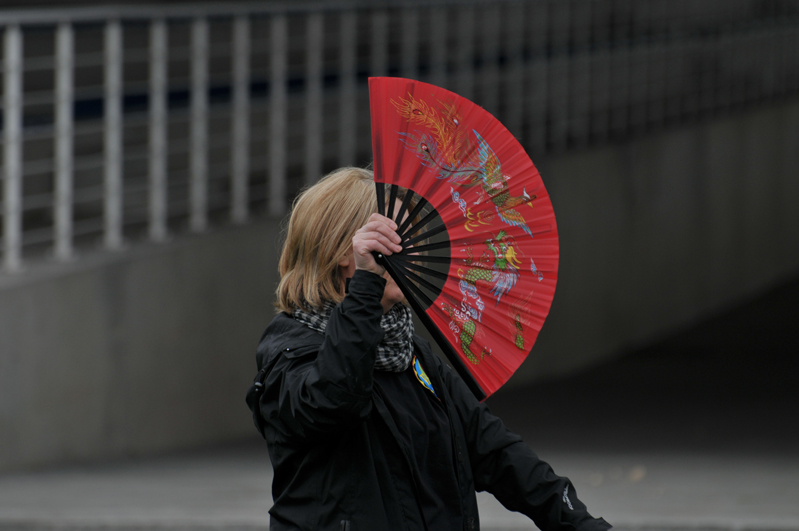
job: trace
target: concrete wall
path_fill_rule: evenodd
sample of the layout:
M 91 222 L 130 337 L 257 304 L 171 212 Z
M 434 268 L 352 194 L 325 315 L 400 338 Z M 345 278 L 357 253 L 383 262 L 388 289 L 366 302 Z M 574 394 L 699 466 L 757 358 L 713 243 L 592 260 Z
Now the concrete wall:
M 275 281 L 277 221 L 263 220 L 244 227 L 218 229 L 202 236 L 183 236 L 164 246 L 134 245 L 122 253 L 87 256 L 70 265 L 40 265 L 20 275 L 0 277 L 0 470 L 168 451 L 236 439 L 254 433 L 243 396 L 254 372 L 253 347 L 272 314 L 271 297 Z M 560 278 L 555 301 L 533 355 L 510 382 L 515 385 L 592 364 L 663 335 L 754 294 L 774 282 L 799 272 L 799 101 L 744 112 L 734 117 L 677 129 L 621 145 L 604 146 L 537 161 L 554 202 L 561 238 Z
M 275 269 L 277 222 L 264 221 L 244 227 L 220 229 L 203 236 L 185 237 L 168 245 L 136 247 L 120 254 L 88 257 L 62 271 L 31 271 L 18 278 L 4 278 L 0 293 L 0 470 L 60 462 L 74 462 L 158 452 L 226 441 L 254 433 L 243 397 L 255 371 L 254 350 L 264 326 L 272 316 L 271 295 L 277 276 Z
M 537 343 L 538 356 L 527 361 L 513 378 L 521 383 L 528 378 L 567 371 L 644 344 L 753 295 L 780 280 L 799 274 L 799 101 L 792 101 L 697 125 L 684 127 L 624 144 L 572 153 L 538 164 L 552 198 L 560 231 L 561 257 L 558 288 L 550 314 Z

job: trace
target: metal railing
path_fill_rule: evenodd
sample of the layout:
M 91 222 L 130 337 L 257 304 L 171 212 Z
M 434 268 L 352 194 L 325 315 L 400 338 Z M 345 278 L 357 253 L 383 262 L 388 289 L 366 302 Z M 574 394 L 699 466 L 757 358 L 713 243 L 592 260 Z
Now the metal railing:
M 2 268 L 8 272 L 21 270 L 24 256 L 37 257 L 45 250 L 59 260 L 73 260 L 78 247 L 99 241 L 108 249 L 120 249 L 125 242 L 143 238 L 161 243 L 180 230 L 200 232 L 225 219 L 240 224 L 256 213 L 282 216 L 294 192 L 334 166 L 369 162 L 368 75 L 397 75 L 431 82 L 469 97 L 497 116 L 534 155 L 635 136 L 699 118 L 721 115 L 750 105 L 799 94 L 799 11 L 793 3 L 740 0 L 583 0 L 372 2 L 356 1 L 198 4 L 167 7 L 120 7 L 0 12 L 2 36 Z

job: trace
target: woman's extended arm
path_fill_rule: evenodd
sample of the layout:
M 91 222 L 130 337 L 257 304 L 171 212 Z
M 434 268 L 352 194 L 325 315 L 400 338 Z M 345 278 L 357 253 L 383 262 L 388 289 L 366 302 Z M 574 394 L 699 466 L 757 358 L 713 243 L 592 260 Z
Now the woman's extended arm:
M 523 513 L 533 520 L 540 529 L 559 530 L 603 531 L 611 527 L 605 520 L 592 518 L 585 506 L 577 497 L 574 488 L 568 478 L 557 476 L 549 464 L 543 461 L 523 442 L 521 437 L 507 429 L 502 421 L 490 412 L 487 406 L 478 402 L 460 378 L 451 369 L 443 368 L 443 376 L 453 398 L 454 406 L 463 425 L 476 491 L 489 491 L 508 509 Z

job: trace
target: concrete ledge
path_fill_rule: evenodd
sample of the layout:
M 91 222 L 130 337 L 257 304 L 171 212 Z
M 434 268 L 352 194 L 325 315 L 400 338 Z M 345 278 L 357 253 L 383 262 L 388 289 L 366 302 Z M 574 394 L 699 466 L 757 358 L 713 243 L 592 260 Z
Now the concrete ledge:
M 114 255 L 106 253 L 86 257 L 55 272 L 47 265 L 14 278 L 4 278 L 0 297 L 0 469 L 14 469 L 58 462 L 77 462 L 163 452 L 177 448 L 207 445 L 252 434 L 252 423 L 243 401 L 245 392 L 255 372 L 253 352 L 262 330 L 274 314 L 271 295 L 277 278 L 275 268 L 277 221 L 263 221 L 246 226 L 219 229 L 200 236 L 185 236 L 165 246 L 142 245 Z

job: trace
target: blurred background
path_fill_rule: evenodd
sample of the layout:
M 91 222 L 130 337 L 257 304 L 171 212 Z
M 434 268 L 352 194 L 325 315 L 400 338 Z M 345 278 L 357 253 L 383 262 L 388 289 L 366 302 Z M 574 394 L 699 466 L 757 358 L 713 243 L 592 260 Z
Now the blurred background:
M 799 393 L 797 389 L 799 290 L 799 4 L 796 0 L 630 0 L 226 2 L 0 2 L 2 170 L 0 204 L 0 477 L 196 451 L 253 442 L 255 433 L 243 396 L 255 372 L 254 349 L 272 315 L 281 222 L 298 190 L 340 165 L 367 165 L 371 159 L 367 77 L 388 75 L 414 78 L 448 88 L 487 108 L 520 140 L 540 170 L 555 207 L 562 248 L 558 288 L 549 318 L 528 361 L 488 404 L 532 445 L 558 455 L 657 456 L 735 456 L 785 463 L 769 497 L 799 526 Z M 634 491 L 648 474 L 636 460 L 605 473 L 577 470 L 600 493 L 616 478 Z M 718 469 L 741 469 L 734 460 Z

